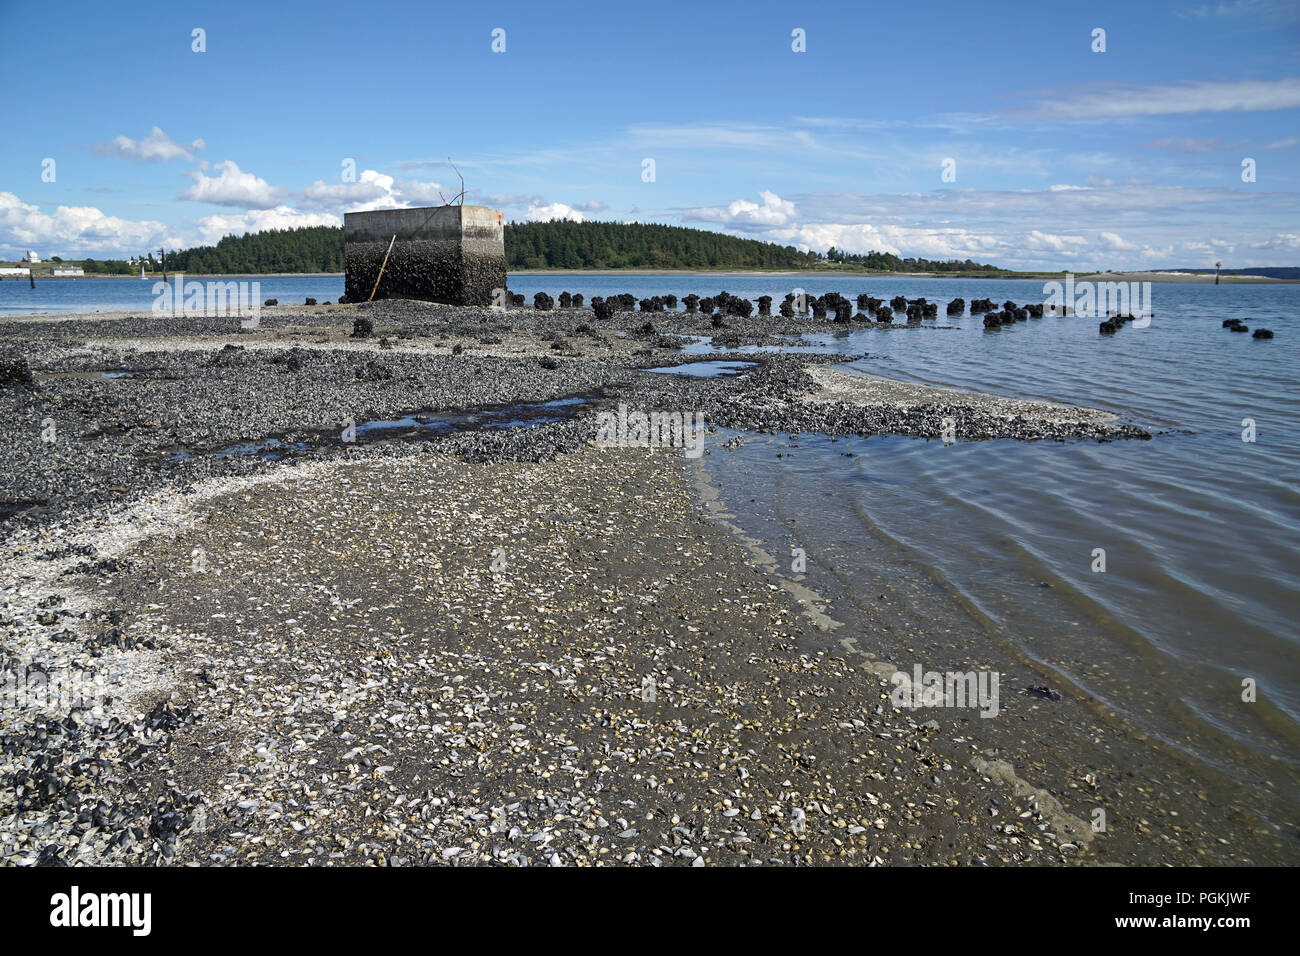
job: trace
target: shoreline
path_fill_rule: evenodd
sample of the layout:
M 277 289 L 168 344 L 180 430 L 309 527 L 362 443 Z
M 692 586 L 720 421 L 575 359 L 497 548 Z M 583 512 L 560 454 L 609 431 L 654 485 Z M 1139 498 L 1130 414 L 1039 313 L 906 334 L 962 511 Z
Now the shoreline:
M 1204 763 L 1183 749 L 1178 739 L 1153 735 L 1138 727 L 1122 709 L 1024 649 L 1017 633 L 991 625 L 986 614 L 922 557 L 869 518 L 855 522 L 852 505 L 817 508 L 820 517 L 770 506 L 755 511 L 749 503 L 770 498 L 783 479 L 770 477 L 778 458 L 807 458 L 819 438 L 803 437 L 796 446 L 777 436 L 748 436 L 742 445 L 697 463 L 698 484 L 720 522 L 750 549 L 757 563 L 823 627 L 825 643 L 885 680 L 898 673 L 913 677 L 916 666 L 942 673 L 984 670 L 1000 673 L 1000 712 L 993 721 L 949 707 L 922 708 L 917 719 L 933 720 L 935 755 L 951 764 L 963 762 L 1023 793 L 1039 793 L 1042 806 L 1079 821 L 1111 820 L 1085 853 L 1094 864 L 1152 865 L 1283 865 L 1296 854 L 1285 823 L 1294 817 L 1294 792 L 1281 768 L 1246 785 L 1237 767 Z M 782 548 L 801 547 L 808 556 L 806 571 L 794 574 Z M 852 536 L 852 558 L 844 556 L 844 537 Z
M 326 863 L 951 863 L 1200 862 L 1196 846 L 1128 788 L 1116 804 L 1160 820 L 1161 846 L 1131 830 L 1094 840 L 1072 742 L 1049 765 L 1016 730 L 1005 742 L 967 715 L 892 707 L 886 646 L 833 595 L 782 575 L 725 522 L 727 487 L 709 495 L 680 453 L 592 448 L 597 408 L 701 409 L 718 433 L 706 441 L 710 462 L 730 456 L 730 432 L 938 435 L 942 414 L 958 417 L 964 439 L 1145 438 L 1097 412 L 905 384 L 864 385 L 831 368 L 850 356 L 744 355 L 754 366 L 735 378 L 697 379 L 637 371 L 729 356 L 681 354 L 688 335 L 711 332 L 710 318 L 675 316 L 672 332 L 643 332 L 644 313 L 620 313 L 593 328 L 589 310 L 473 310 L 389 300 L 365 306 L 278 308 L 252 333 L 203 317 L 75 316 L 0 325 L 0 351 L 31 358 L 35 389 L 0 388 L 1 425 L 15 451 L 4 465 L 13 496 L 36 503 L 0 524 L 8 617 L 0 631 L 0 668 L 34 663 L 104 675 L 126 736 L 111 738 L 92 721 L 55 743 L 34 737 L 39 712 L 0 712 L 8 753 L 56 755 L 51 802 L 1 795 L 0 862 L 34 863 L 44 850 L 21 835 L 101 795 L 128 820 L 169 821 L 154 840 L 129 839 L 115 816 L 94 835 L 59 830 L 60 859 L 85 862 Z M 556 401 L 575 402 L 530 426 L 439 431 L 438 410 L 494 407 L 520 417 Z M 814 321 L 728 317 L 728 334 L 760 342 L 779 332 L 821 330 Z M 358 425 L 393 419 L 379 440 L 340 445 L 341 417 Z M 69 771 L 78 755 L 106 747 L 107 774 L 91 783 Z M 1261 845 L 1213 851 L 1223 861 L 1275 861 L 1281 852 Z M 1018 721 L 1053 726 L 1030 697 L 1003 701 Z M 282 792 L 325 776 L 310 798 L 289 807 Z M 361 314 L 374 319 L 376 338 L 352 340 L 347 328 Z M 46 418 L 62 440 L 32 447 Z M 145 762 L 128 771 L 125 761 L 145 743 Z M 1145 751 L 1125 736 L 1126 757 Z

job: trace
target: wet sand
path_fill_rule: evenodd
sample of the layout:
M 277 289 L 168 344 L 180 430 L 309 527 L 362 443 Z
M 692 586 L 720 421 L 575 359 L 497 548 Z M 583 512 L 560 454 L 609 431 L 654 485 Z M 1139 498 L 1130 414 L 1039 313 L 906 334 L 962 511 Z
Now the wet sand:
M 987 414 L 1006 418 L 1027 417 L 1038 420 L 1079 424 L 1106 424 L 1114 421 L 1116 416 L 1107 412 L 1046 402 L 1023 400 L 867 376 L 832 367 L 818 367 L 810 370 L 810 376 L 817 387 L 806 396 L 807 401 L 815 403 L 839 403 L 868 407 L 885 406 L 900 409 L 909 409 L 928 406 L 943 406 L 979 409 Z

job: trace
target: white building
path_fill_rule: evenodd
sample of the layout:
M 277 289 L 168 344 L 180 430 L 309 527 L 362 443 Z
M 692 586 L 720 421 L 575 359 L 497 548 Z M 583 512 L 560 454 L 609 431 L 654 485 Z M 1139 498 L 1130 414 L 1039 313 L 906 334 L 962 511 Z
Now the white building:
M 54 265 L 51 269 L 51 277 L 62 277 L 83 276 L 85 275 L 83 267 L 70 265 Z
M 36 251 L 28 250 L 25 258 L 28 263 L 39 263 L 41 260 Z

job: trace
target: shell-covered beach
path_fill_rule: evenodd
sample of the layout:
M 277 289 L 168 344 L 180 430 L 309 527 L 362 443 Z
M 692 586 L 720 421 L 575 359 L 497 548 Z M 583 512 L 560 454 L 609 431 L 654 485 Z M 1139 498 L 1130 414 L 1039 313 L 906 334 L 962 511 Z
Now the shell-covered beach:
M 931 439 L 1145 443 L 1149 430 L 1110 412 L 876 379 L 831 368 L 845 357 L 812 350 L 707 352 L 702 345 L 780 343 L 783 336 L 845 331 L 831 318 L 620 312 L 597 320 L 590 309 L 465 309 L 394 300 L 364 306 L 268 307 L 255 330 L 221 318 L 119 314 L 8 319 L 0 332 L 9 378 L 0 393 L 7 457 L 1 647 L 10 687 L 0 719 L 0 856 L 6 863 L 579 864 L 918 863 L 938 865 L 1285 861 L 1294 848 L 1238 810 L 1181 783 L 1176 754 L 1143 765 L 1149 741 L 1079 700 L 1060 700 L 1049 673 L 980 649 L 976 664 L 1003 677 L 998 720 L 961 710 L 896 706 L 897 639 L 964 646 L 970 619 L 911 580 L 865 581 L 927 621 L 843 615 L 808 576 L 746 534 L 706 467 L 766 435 L 897 436 Z M 633 409 L 703 417 L 703 459 L 683 447 L 611 447 L 599 440 L 599 417 Z M 918 324 L 885 329 L 867 319 L 846 325 L 894 337 L 935 332 Z M 1096 827 L 1098 806 L 1125 826 Z

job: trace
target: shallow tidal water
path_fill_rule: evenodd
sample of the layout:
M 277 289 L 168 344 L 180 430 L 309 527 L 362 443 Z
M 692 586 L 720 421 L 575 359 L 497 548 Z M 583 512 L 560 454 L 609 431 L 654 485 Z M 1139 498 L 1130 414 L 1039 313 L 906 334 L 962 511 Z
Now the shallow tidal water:
M 869 375 L 1105 409 L 1154 433 L 1151 441 L 1053 443 L 930 441 L 902 438 L 765 437 L 709 456 L 710 465 L 738 515 L 748 508 L 750 524 L 778 557 L 805 548 L 811 584 L 851 591 L 862 552 L 853 538 L 868 535 L 898 545 L 913 570 L 934 578 L 1015 657 L 1033 661 L 1062 692 L 1086 695 L 1223 778 L 1270 782 L 1294 798 L 1300 753 L 1300 492 L 1297 486 L 1300 402 L 1300 287 L 1154 285 L 1153 323 L 1103 338 L 1094 319 L 1045 318 L 985 332 L 979 317 L 927 320 L 923 325 L 806 337 L 804 347 L 856 356 L 846 367 Z M 943 304 L 956 295 L 1043 302 L 1040 283 L 943 280 L 833 282 L 845 294 L 926 296 Z M 1277 333 L 1272 341 L 1257 341 L 1220 327 L 1231 316 Z M 1242 700 L 1251 681 L 1257 699 Z

